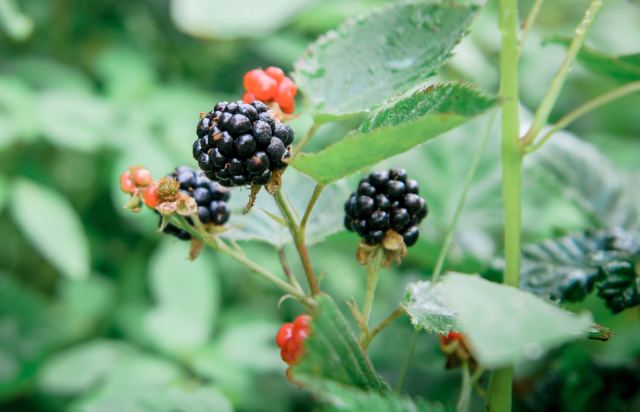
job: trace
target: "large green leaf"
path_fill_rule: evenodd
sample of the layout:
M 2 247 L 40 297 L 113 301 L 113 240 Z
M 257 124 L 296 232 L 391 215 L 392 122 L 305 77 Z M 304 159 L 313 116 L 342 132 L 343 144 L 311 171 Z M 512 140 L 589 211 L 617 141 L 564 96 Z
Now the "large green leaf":
M 441 283 L 434 284 L 429 281 L 418 281 L 408 284 L 402 305 L 410 317 L 413 325 L 418 329 L 423 329 L 428 332 L 439 334 L 447 334 L 449 331 L 457 329 L 455 323 L 455 314 L 449 306 Z
M 430 404 L 420 399 L 414 400 L 408 397 L 389 392 L 383 392 L 367 391 L 329 381 L 315 381 L 311 380 L 304 383 L 312 390 L 318 394 L 319 398 L 329 406 L 328 410 L 338 412 L 359 412 L 363 411 L 372 412 L 439 412 L 446 410 L 441 404 Z
M 216 268 L 206 253 L 193 262 L 187 259 L 189 251 L 186 243 L 167 240 L 161 244 L 150 261 L 150 283 L 157 305 L 146 317 L 145 326 L 147 332 L 156 346 L 171 353 L 179 353 L 198 348 L 208 341 L 211 334 L 219 301 L 219 288 Z
M 640 230 L 640 192 L 636 189 L 638 177 L 619 170 L 592 145 L 577 138 L 568 133 L 559 133 L 532 156 L 532 173 L 540 175 L 542 173 L 543 183 L 556 187 L 567 198 L 571 199 L 594 220 L 594 224 L 603 228 L 614 227 L 621 227 L 628 230 Z
M 445 63 L 456 44 L 460 41 L 479 6 L 448 2 L 419 1 L 415 2 L 398 2 L 346 23 L 334 32 L 329 32 L 312 45 L 307 53 L 296 65 L 295 79 L 310 101 L 314 112 L 334 116 L 366 111 L 393 97 L 404 93 L 420 85 Z
M 588 70 L 596 74 L 608 77 L 618 81 L 631 81 L 640 80 L 640 53 L 624 55 L 611 55 L 584 45 L 579 52 L 578 59 Z M 571 44 L 572 38 L 570 37 L 559 36 L 548 39 L 547 42 L 560 44 L 567 47 Z
M 534 360 L 539 358 L 545 351 L 566 342 L 586 335 L 592 323 L 591 315 L 587 313 L 577 315 L 566 311 L 532 294 L 512 287 L 490 282 L 478 276 L 474 276 L 451 273 L 444 278 L 443 284 L 449 304 L 457 314 L 457 321 L 461 329 L 469 339 L 473 353 L 480 364 L 486 367 L 495 368 L 509 365 L 520 359 Z
M 201 38 L 238 38 L 262 36 L 271 33 L 286 23 L 313 0 L 247 0 L 230 2 L 222 0 L 171 0 L 171 16 L 178 29 L 190 35 Z
M 88 241 L 79 218 L 67 200 L 54 191 L 24 179 L 14 181 L 10 207 L 14 220 L 39 251 L 64 275 L 74 279 L 82 279 L 90 274 L 90 261 Z
M 354 133 L 318 152 L 301 154 L 293 160 L 292 165 L 318 182 L 328 183 L 356 172 L 362 168 L 376 164 L 380 161 L 403 152 L 465 122 L 495 105 L 496 100 L 462 83 L 447 83 L 422 88 L 399 100 L 391 103 L 374 114 Z
M 332 299 L 327 295 L 318 296 L 311 326 L 311 333 L 305 344 L 305 353 L 301 361 L 294 368 L 295 375 L 305 379 L 322 379 L 367 390 L 388 391 L 388 386 L 374 370 L 368 358 L 358 343 L 348 323 Z
M 292 241 L 288 228 L 275 221 L 269 215 L 281 216 L 272 195 L 267 194 L 264 190 L 259 193 L 255 205 L 249 214 L 243 216 L 242 209 L 247 201 L 249 191 L 234 191 L 231 197 L 230 206 L 233 211 L 229 225 L 231 229 L 222 235 L 238 240 L 260 240 L 274 245 L 281 246 Z M 330 235 L 343 229 L 343 215 L 335 211 L 341 211 L 345 200 L 350 195 L 350 189 L 345 180 L 324 188 L 309 219 L 306 232 L 307 240 L 310 244 L 318 243 Z M 294 170 L 288 170 L 283 177 L 283 193 L 300 216 L 304 213 L 315 186 L 314 182 L 306 176 Z
M 41 297 L 22 287 L 14 281 L 6 274 L 0 272 L 0 401 L 24 389 L 35 376 L 46 354 L 58 340 L 58 330 L 51 327 L 56 321 Z

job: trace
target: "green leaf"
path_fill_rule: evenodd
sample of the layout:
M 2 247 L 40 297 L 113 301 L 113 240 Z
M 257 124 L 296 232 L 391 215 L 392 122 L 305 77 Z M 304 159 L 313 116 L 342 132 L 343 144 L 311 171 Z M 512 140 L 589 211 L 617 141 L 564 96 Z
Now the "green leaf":
M 209 340 L 214 324 L 215 316 L 219 303 L 219 284 L 214 265 L 205 253 L 193 262 L 188 260 L 188 243 L 176 242 L 167 240 L 157 249 L 150 262 L 150 277 L 151 289 L 158 306 L 146 315 L 145 326 L 147 332 L 156 346 L 171 353 L 180 353 L 198 348 Z
M 42 298 L 14 281 L 6 274 L 0 272 L 0 401 L 24 389 L 35 376 L 43 360 L 47 353 L 59 339 L 58 330 L 50 326 L 56 322 Z
M 73 208 L 67 201 L 57 193 L 49 189 L 24 179 L 15 180 L 10 201 L 11 210 L 14 220 L 43 256 L 64 275 L 74 279 L 84 279 L 90 274 L 90 261 L 88 241 L 80 220 Z
M 8 184 L 5 177 L 1 175 L 0 176 L 0 213 L 3 210 L 7 200 L 9 189 Z
M 349 21 L 334 32 L 329 32 L 312 45 L 306 55 L 296 63 L 296 81 L 310 101 L 314 112 L 328 116 L 336 116 L 366 111 L 393 97 L 404 93 L 424 83 L 450 57 L 452 50 L 464 35 L 469 24 L 480 7 L 473 5 L 464 5 L 451 2 L 441 3 L 421 1 L 395 4 L 379 9 L 363 17 Z
M 332 299 L 326 295 L 317 297 L 317 305 L 312 316 L 311 333 L 305 344 L 305 353 L 299 364 L 294 367 L 294 374 L 304 379 L 323 379 L 368 390 L 387 391 L 389 387 L 374 370 L 369 360 L 358 343 L 346 320 Z
M 32 33 L 34 28 L 34 24 L 32 19 L 22 13 L 14 0 L 5 0 L 0 3 L 0 28 L 12 39 L 18 41 L 25 41 Z
M 40 126 L 39 122 L 34 122 L 31 115 L 34 111 L 34 99 L 33 93 L 22 80 L 14 76 L 3 75 L 0 79 L 0 149 L 5 147 L 12 143 L 16 139 L 33 137 Z
M 621 82 L 640 80 L 640 53 L 624 55 L 612 55 L 583 45 L 578 55 L 578 61 L 588 70 L 595 74 L 611 78 Z M 560 44 L 568 48 L 571 43 L 572 39 L 571 37 L 558 36 L 547 39 L 546 43 Z
M 232 2 L 227 2 L 223 0 L 171 0 L 171 16 L 178 29 L 192 36 L 200 38 L 239 38 L 263 36 L 276 30 L 285 24 L 311 2 L 311 0 L 272 0 L 268 1 L 256 0 L 248 0 Z M 209 9 L 211 13 L 202 12 Z
M 418 281 L 408 284 L 406 290 L 402 305 L 410 317 L 413 325 L 418 329 L 423 329 L 429 333 L 444 334 L 457 329 L 455 322 L 455 312 L 450 308 L 441 282 L 434 284 L 429 281 Z
M 636 190 L 637 176 L 620 171 L 592 145 L 567 133 L 558 133 L 533 155 L 532 173 L 543 174 L 543 182 L 561 191 L 564 197 L 572 200 L 594 220 L 595 225 L 605 228 L 610 227 L 619 227 L 629 230 L 640 230 L 640 193 Z
M 581 301 L 593 290 L 599 274 L 599 268 L 604 264 L 623 261 L 640 252 L 640 243 L 636 234 L 618 229 L 610 230 L 590 231 L 572 234 L 559 238 L 546 240 L 540 243 L 527 245 L 522 250 L 521 287 L 538 295 L 566 301 Z
M 431 404 L 419 399 L 413 400 L 408 397 L 389 392 L 385 392 L 365 391 L 355 388 L 328 381 L 316 381 L 310 380 L 304 383 L 313 391 L 318 394 L 319 398 L 324 402 L 329 405 L 329 411 L 342 412 L 359 412 L 363 411 L 372 412 L 442 412 L 446 410 L 442 405 L 436 404 Z
M 231 229 L 221 235 L 237 240 L 260 240 L 278 246 L 282 246 L 292 241 L 290 233 L 288 229 L 272 219 L 265 211 L 276 216 L 281 216 L 273 198 L 263 190 L 258 195 L 255 205 L 249 214 L 243 215 L 241 211 L 247 201 L 249 191 L 237 191 L 233 193 L 229 204 L 233 212 L 229 224 Z M 343 229 L 343 215 L 334 211 L 342 209 L 344 201 L 349 195 L 351 191 L 348 184 L 343 180 L 325 188 L 318 199 L 307 225 L 306 233 L 308 243 L 312 244 L 320 242 L 330 235 Z M 300 216 L 304 213 L 315 186 L 314 182 L 304 175 L 293 170 L 289 170 L 283 176 L 283 193 Z
M 86 336 L 93 331 L 96 326 L 109 315 L 114 303 L 115 293 L 112 283 L 106 277 L 93 275 L 84 280 L 64 279 L 60 285 L 59 306 L 62 318 L 59 324 L 65 335 L 72 339 Z
M 489 368 L 496 368 L 512 364 L 521 359 L 536 360 L 546 351 L 568 341 L 586 336 L 592 324 L 592 319 L 589 313 L 578 315 L 566 311 L 529 293 L 512 287 L 490 282 L 478 276 L 474 276 L 451 273 L 444 278 L 443 285 L 450 305 L 457 314 L 457 321 L 461 329 L 469 339 L 475 357 L 482 366 Z
M 293 160 L 292 166 L 310 176 L 319 183 L 328 183 L 356 172 L 365 167 L 374 165 L 380 161 L 406 151 L 437 136 L 446 131 L 456 127 L 497 104 L 496 100 L 462 83 L 446 83 L 419 89 L 410 95 L 388 105 L 374 114 L 354 133 L 316 153 L 302 153 Z

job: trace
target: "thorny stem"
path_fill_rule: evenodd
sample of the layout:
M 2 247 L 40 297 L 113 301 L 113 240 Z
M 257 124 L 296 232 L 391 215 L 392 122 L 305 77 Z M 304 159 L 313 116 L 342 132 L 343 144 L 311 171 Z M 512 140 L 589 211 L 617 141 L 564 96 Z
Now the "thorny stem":
M 635 81 L 616 88 L 593 99 L 585 103 L 563 117 L 558 121 L 539 139 L 527 147 L 527 153 L 533 152 L 541 148 L 555 133 L 564 128 L 583 115 L 597 108 L 619 98 L 635 92 L 640 91 L 640 81 Z
M 250 259 L 243 253 L 237 251 L 230 247 L 223 241 L 214 237 L 202 230 L 200 230 L 187 223 L 183 217 L 177 216 L 171 216 L 171 223 L 188 232 L 211 248 L 229 256 L 245 266 L 264 279 L 275 285 L 301 302 L 312 307 L 313 301 L 305 296 L 300 287 L 296 288 Z M 199 222 L 196 219 L 196 224 Z
M 592 0 L 581 21 L 578 25 L 575 31 L 575 35 L 568 50 L 564 60 L 554 77 L 548 90 L 537 110 L 530 128 L 521 141 L 521 147 L 524 149 L 528 145 L 533 142 L 546 123 L 569 73 L 571 67 L 576 57 L 584 42 L 587 33 L 599 11 L 603 3 L 603 0 Z
M 536 20 L 544 0 L 536 0 L 532 6 L 528 16 L 526 20 L 522 26 L 522 30 L 520 38 L 519 46 L 519 50 L 521 50 L 525 43 L 529 33 L 533 26 Z
M 312 266 L 307 246 L 306 245 L 304 232 L 296 222 L 292 209 L 280 191 L 279 191 L 274 194 L 274 198 L 286 222 L 301 260 L 310 290 L 311 296 L 315 296 L 320 292 L 319 285 Z
M 503 101 L 502 112 L 502 186 L 504 209 L 504 240 L 505 270 L 503 282 L 508 285 L 517 287 L 519 282 L 520 259 L 521 249 L 521 196 L 522 152 L 519 145 L 519 126 L 518 63 L 518 44 L 517 31 L 518 9 L 517 0 L 500 0 L 499 25 L 501 35 L 500 68 L 500 87 L 499 94 Z M 490 412 L 505 412 L 511 410 L 512 396 L 512 378 L 513 370 L 510 366 L 494 371 L 491 376 L 488 396 L 486 402 L 486 409 Z
M 384 319 L 378 324 L 369 331 L 366 335 L 362 337 L 360 342 L 362 347 L 366 349 L 376 336 L 383 330 L 399 317 L 406 312 L 402 307 L 398 307 L 393 311 Z
M 446 234 L 445 238 L 432 274 L 432 282 L 437 282 L 442 272 L 446 257 L 453 241 L 454 235 L 465 205 L 466 201 L 474 176 L 483 153 L 490 136 L 490 133 L 496 117 L 497 111 L 493 111 L 489 118 L 488 122 L 485 128 L 480 144 L 479 144 L 463 184 L 463 190 L 457 203 L 455 212 Z
M 293 149 L 293 157 L 297 156 L 302 150 L 302 149 L 307 142 L 313 137 L 321 125 L 320 123 L 316 123 L 314 122 L 304 135 L 303 137 L 300 141 Z
M 381 250 L 377 250 L 372 258 L 367 265 L 366 291 L 364 304 L 363 307 L 363 313 L 364 323 L 368 326 L 373 304 L 376 287 L 377 287 L 378 277 L 383 255 Z

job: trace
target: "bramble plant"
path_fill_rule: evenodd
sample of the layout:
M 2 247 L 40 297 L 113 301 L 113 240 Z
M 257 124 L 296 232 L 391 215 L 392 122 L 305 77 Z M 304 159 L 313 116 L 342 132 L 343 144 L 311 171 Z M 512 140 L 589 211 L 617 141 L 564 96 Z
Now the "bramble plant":
M 204 244 L 235 259 L 280 289 L 284 297 L 298 300 L 302 314 L 294 322 L 283 325 L 275 338 L 283 359 L 290 366 L 290 380 L 321 394 L 337 384 L 343 387 L 346 400 L 370 391 L 404 405 L 393 410 L 414 410 L 410 400 L 394 395 L 367 359 L 367 347 L 392 322 L 408 313 L 416 328 L 439 333 L 448 367 L 461 367 L 463 383 L 457 409 L 467 411 L 472 391 L 487 370 L 486 406 L 489 411 L 510 411 L 513 362 L 521 357 L 533 357 L 566 341 L 587 337 L 594 328 L 589 314 L 572 314 L 543 297 L 569 301 L 582 300 L 595 287 L 614 313 L 639 304 L 640 248 L 631 234 L 617 232 L 590 243 L 590 269 L 587 273 L 557 271 L 549 256 L 529 251 L 525 257 L 541 261 L 555 288 L 540 289 L 534 270 L 527 270 L 521 283 L 521 181 L 523 158 L 541 148 L 558 129 L 605 102 L 639 89 L 631 82 L 581 107 L 547 130 L 547 121 L 602 1 L 592 0 L 568 45 L 568 50 L 526 133 L 522 136 L 518 92 L 518 57 L 541 2 L 536 3 L 524 28 L 519 32 L 517 0 L 500 0 L 499 19 L 501 38 L 499 96 L 494 97 L 462 82 L 426 83 L 448 59 L 481 7 L 455 2 L 414 2 L 394 4 L 349 23 L 319 39 L 296 64 L 295 83 L 276 67 L 251 70 L 244 75 L 245 94 L 242 100 L 216 103 L 210 113 L 201 113 L 192 152 L 201 172 L 187 170 L 184 178 L 180 168 L 172 175 L 176 181 L 171 194 L 160 194 L 160 203 L 149 202 L 162 216 L 161 229 L 192 241 L 192 259 Z M 362 236 L 357 253 L 358 261 L 366 268 L 365 297 L 363 304 L 348 303 L 360 337 L 355 336 L 333 299 L 324 293 L 307 247 L 306 229 L 320 195 L 335 182 L 422 143 L 482 113 L 497 110 L 501 111 L 502 156 L 502 188 L 504 211 L 504 263 L 500 266 L 504 286 L 475 276 L 456 274 L 439 277 L 478 162 L 474 160 L 447 237 L 442 244 L 439 261 L 430 281 L 408 286 L 406 299 L 377 325 L 370 320 L 380 269 L 402 259 L 417 242 L 422 221 L 427 215 L 427 203 L 419 194 L 418 184 L 401 168 L 375 171 L 360 181 L 355 192 L 345 200 L 345 228 Z M 261 187 L 266 187 L 282 216 L 269 215 L 275 222 L 288 228 L 299 255 L 307 282 L 306 289 L 285 264 L 285 278 L 271 272 L 247 255 L 233 238 L 234 225 L 221 228 L 229 216 L 222 198 L 216 198 L 215 182 L 228 187 L 251 187 L 245 214 L 250 212 Z M 322 124 L 362 115 L 365 119 L 349 135 L 320 151 L 308 154 L 302 150 Z M 286 194 L 299 188 L 281 183 L 287 164 L 317 182 L 304 211 L 295 210 Z M 302 138 L 294 139 L 293 130 L 285 122 L 292 116 L 298 86 L 305 97 L 302 112 L 311 114 L 314 121 Z M 122 190 L 137 197 L 134 186 L 167 187 L 138 176 L 144 169 L 132 169 L 123 173 Z M 393 41 L 368 35 L 373 29 L 407 21 L 405 30 L 394 33 Z M 495 300 L 493 315 L 481 307 L 485 300 Z M 522 285 L 534 292 L 544 291 L 542 298 L 517 288 Z M 495 336 L 487 340 L 485 327 Z M 485 137 L 477 152 L 484 150 Z M 374 65 L 386 60 L 384 68 Z
M 640 55 L 613 56 L 583 44 L 603 5 L 603 0 L 588 0 L 572 37 L 549 38 L 567 51 L 541 97 L 531 115 L 520 106 L 521 56 L 544 1 L 534 0 L 522 24 L 518 0 L 498 0 L 499 58 L 497 93 L 461 80 L 443 81 L 436 75 L 450 61 L 458 44 L 474 30 L 473 22 L 485 6 L 464 0 L 415 0 L 392 2 L 348 22 L 312 43 L 290 74 L 275 66 L 225 73 L 243 91 L 232 99 L 211 102 L 192 113 L 194 134 L 180 137 L 180 144 L 191 150 L 192 163 L 173 166 L 157 177 L 132 152 L 116 183 L 129 198 L 124 207 L 135 213 L 148 209 L 158 220 L 158 233 L 189 247 L 189 265 L 178 265 L 185 280 L 192 264 L 222 271 L 230 261 L 247 269 L 279 293 L 279 300 L 257 302 L 253 307 L 290 305 L 296 314 L 279 328 L 271 324 L 266 332 L 287 368 L 284 378 L 335 411 L 444 411 L 454 407 L 404 392 L 420 334 L 432 334 L 439 343 L 442 371 L 453 370 L 461 383 L 455 410 L 465 412 L 481 402 L 487 412 L 504 412 L 513 410 L 514 365 L 542 359 L 564 344 L 581 340 L 584 345 L 604 345 L 615 333 L 615 326 L 598 324 L 579 302 L 593 299 L 615 315 L 640 305 L 640 211 L 636 180 L 610 166 L 599 153 L 562 131 L 576 120 L 617 99 L 640 91 Z M 132 332 L 141 347 L 152 347 L 178 360 L 185 382 L 210 382 L 224 373 L 204 363 L 234 364 L 222 354 L 202 349 L 210 331 L 210 296 L 191 283 L 185 287 L 195 298 L 175 299 L 169 290 L 181 286 L 160 278 L 152 292 L 159 303 L 142 322 L 159 337 L 157 344 Z M 445 272 L 468 204 L 487 148 L 500 167 L 500 221 L 491 220 L 490 212 L 478 211 L 470 219 L 468 243 L 482 248 L 488 232 L 500 233 L 501 247 L 485 246 L 482 273 Z M 573 206 L 589 221 L 585 230 L 523 245 L 523 205 L 527 190 L 538 191 L 546 179 L 571 187 Z M 475 131 L 472 156 L 445 150 L 435 156 L 464 169 L 463 185 L 444 188 L 456 197 L 448 205 L 416 169 L 408 170 L 399 157 L 451 130 L 482 117 L 485 129 Z M 361 297 L 344 299 L 328 281 L 309 247 L 344 229 L 353 243 L 338 265 L 354 260 Z M 575 65 L 616 82 L 610 90 L 578 106 L 553 122 L 553 112 Z M 44 374 L 43 382 L 64 395 L 85 391 L 106 375 L 110 364 L 134 358 L 130 349 L 107 345 L 90 348 L 102 362 L 89 383 L 58 387 Z M 392 307 L 379 304 L 379 285 L 410 258 L 435 264 L 429 274 L 420 265 Z M 368 355 L 374 344 L 393 346 L 394 375 L 382 374 Z M 608 365 L 584 361 L 585 374 L 597 369 L 607 384 L 636 381 Z M 564 398 L 572 380 L 544 382 L 535 389 Z M 107 385 L 90 395 L 111 408 L 119 392 Z M 399 342 L 390 336 L 393 324 L 412 324 L 413 338 Z M 142 366 L 169 382 L 178 378 L 162 366 L 135 358 Z M 178 407 L 188 404 L 183 385 L 176 396 L 166 394 L 157 402 Z M 309 149 L 323 131 L 325 137 L 342 128 L 347 130 L 317 151 Z M 246 240 L 261 240 L 268 244 L 270 253 L 256 256 Z M 159 253 L 167 274 L 180 256 Z M 255 338 L 253 330 L 228 339 L 227 346 Z M 121 315 L 130 331 L 138 328 L 130 318 L 142 317 L 134 311 Z M 198 261 L 208 248 L 216 256 L 216 266 Z M 299 262 L 290 264 L 283 247 L 290 242 Z M 543 175 L 523 191 L 523 174 Z M 432 225 L 439 225 L 437 240 L 424 236 Z M 38 191 L 23 181 L 23 199 Z M 195 320 L 182 308 L 194 306 L 199 317 Z M 499 147 L 489 146 L 492 135 L 501 138 Z M 268 264 L 265 256 L 277 258 L 280 267 Z M 178 331 L 166 330 L 165 324 L 182 325 Z M 428 167 L 441 171 L 436 157 Z M 221 410 L 231 410 L 221 394 Z M 191 322 L 207 326 L 191 329 Z M 245 287 L 241 278 L 233 287 Z

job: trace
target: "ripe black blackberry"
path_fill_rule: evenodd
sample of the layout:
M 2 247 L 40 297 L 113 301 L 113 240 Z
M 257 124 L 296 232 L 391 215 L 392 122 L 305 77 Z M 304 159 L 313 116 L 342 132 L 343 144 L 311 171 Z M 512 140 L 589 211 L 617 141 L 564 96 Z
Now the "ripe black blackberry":
M 180 192 L 186 194 L 195 200 L 198 206 L 198 217 L 203 224 L 211 224 L 220 226 L 227 222 L 230 216 L 230 211 L 226 203 L 230 197 L 230 190 L 207 178 L 202 172 L 194 170 L 186 166 L 182 166 L 175 169 L 173 173 L 168 176 L 175 179 L 180 185 Z M 188 232 L 170 224 L 165 227 L 164 232 L 175 236 L 183 240 L 188 240 L 192 238 Z M 191 218 L 186 219 L 191 223 Z
M 215 105 L 214 110 L 202 115 L 196 130 L 198 137 L 193 146 L 193 157 L 209 179 L 216 181 L 225 186 L 265 185 L 271 178 L 273 172 L 285 169 L 287 165 L 283 160 L 290 156 L 290 146 L 294 138 L 293 130 L 287 125 L 277 120 L 266 104 L 258 100 L 248 104 L 240 100 L 236 102 L 221 102 Z
M 345 210 L 346 214 L 344 222 L 346 229 L 354 231 L 370 245 L 376 245 L 380 244 L 389 230 L 393 230 L 402 235 L 406 246 L 412 246 L 417 242 L 419 235 L 419 223 L 428 215 L 428 208 L 424 199 L 419 196 L 419 185 L 415 180 L 407 178 L 406 170 L 395 168 L 386 171 L 374 172 L 360 181 L 357 191 L 351 195 L 345 204 Z
M 618 313 L 626 309 L 640 304 L 640 273 L 636 272 L 640 269 L 640 261 L 628 260 L 610 262 L 600 267 L 599 270 L 602 281 L 597 284 L 597 292 L 598 296 L 605 300 L 606 306 L 614 313 Z

